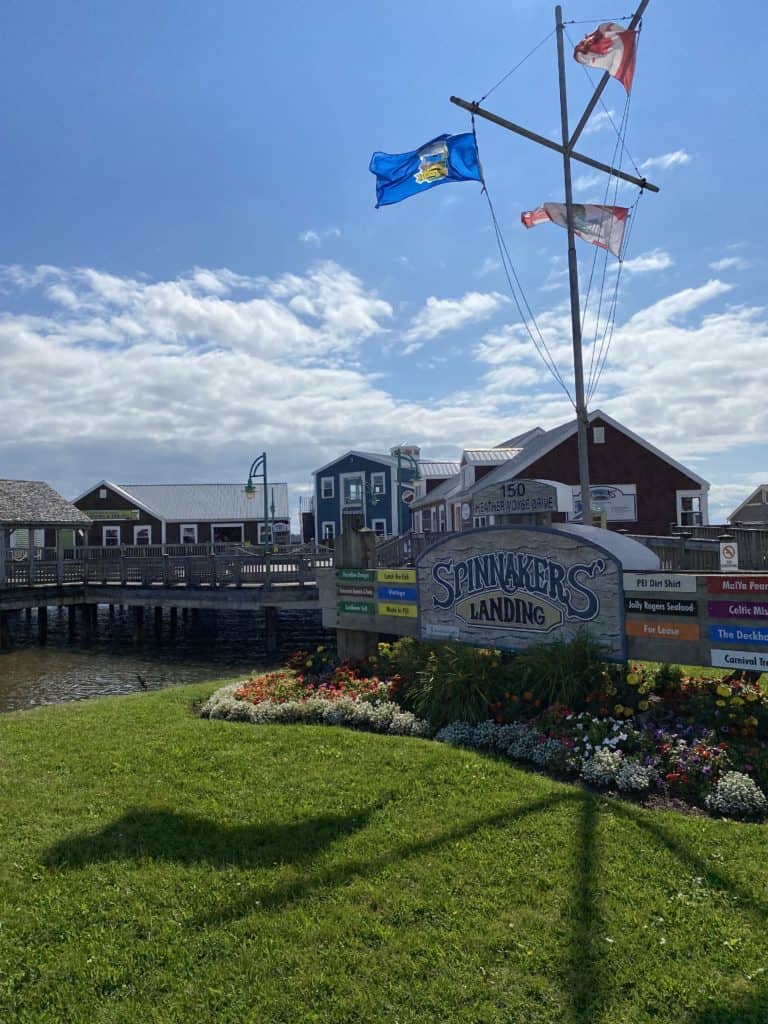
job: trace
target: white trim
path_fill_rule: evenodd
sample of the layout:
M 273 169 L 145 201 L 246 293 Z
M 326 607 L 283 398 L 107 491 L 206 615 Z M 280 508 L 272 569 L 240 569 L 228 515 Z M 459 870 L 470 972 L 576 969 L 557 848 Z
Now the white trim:
M 228 528 L 227 529 L 239 527 L 241 532 L 240 543 L 244 542 L 244 522 L 210 522 L 211 536 L 211 543 L 216 543 L 214 536 L 214 529 L 217 528 Z M 263 526 L 263 520 L 261 522 Z
M 365 505 L 365 496 L 366 476 L 365 471 L 361 469 L 339 474 L 339 485 L 338 507 L 343 512 L 344 508 L 359 505 L 364 511 Z M 360 481 L 360 502 L 354 501 L 346 503 L 345 498 L 345 480 L 348 478 L 353 478 Z
M 387 538 L 387 522 L 385 518 L 376 518 L 371 520 L 371 528 L 377 536 L 381 536 L 383 538 Z M 381 524 L 382 530 L 380 534 L 376 531 L 377 524 Z
M 597 426 L 592 428 L 592 440 L 594 444 L 605 444 L 605 428 L 601 426 Z
M 708 525 L 708 510 L 707 495 L 705 491 L 699 490 L 676 490 L 676 526 L 689 526 Z M 682 499 L 687 497 L 694 498 L 699 498 L 699 512 L 701 523 L 682 523 Z
M 378 453 L 373 453 L 356 450 L 350 450 L 326 464 L 313 471 L 313 475 L 316 476 L 333 467 L 343 460 L 353 456 L 370 461 L 392 466 L 396 466 L 397 460 L 393 457 Z
M 77 498 L 73 499 L 73 504 L 80 500 L 102 486 L 112 489 L 115 493 L 137 506 L 155 519 L 162 520 L 156 511 L 139 500 L 131 493 L 118 485 L 108 480 L 104 479 L 95 485 L 90 487 L 80 494 Z
M 120 546 L 121 542 L 121 533 L 120 526 L 110 525 L 102 525 L 102 547 L 113 546 Z M 106 541 L 107 531 L 111 530 L 117 531 L 117 545 L 108 545 Z
M 759 484 L 756 488 L 734 511 L 726 517 L 729 522 L 736 520 L 740 512 L 749 505 L 753 505 L 759 508 L 766 503 L 766 484 Z
M 151 524 L 136 524 L 133 528 L 133 545 L 138 547 L 137 535 L 139 531 L 148 531 L 147 547 L 152 544 L 152 528 Z
M 319 500 L 333 500 L 335 497 L 335 478 L 332 476 L 324 476 L 320 478 L 320 487 Z M 330 494 L 324 494 L 324 484 L 329 481 L 330 483 Z
M 319 543 L 326 539 L 335 539 L 336 535 L 336 521 L 323 521 L 321 534 L 317 541 Z M 327 537 L 325 527 L 330 527 L 330 538 Z
M 179 523 L 179 544 L 190 543 L 196 544 L 198 541 L 198 523 Z M 183 539 L 183 531 L 190 529 L 194 531 L 194 540 L 185 542 Z
M 371 490 L 371 496 L 386 495 L 387 491 L 386 482 L 387 484 L 387 475 L 385 470 L 380 471 L 372 471 L 370 475 L 371 482 L 370 486 Z M 381 478 L 381 486 L 380 490 L 376 490 L 375 481 L 376 478 Z

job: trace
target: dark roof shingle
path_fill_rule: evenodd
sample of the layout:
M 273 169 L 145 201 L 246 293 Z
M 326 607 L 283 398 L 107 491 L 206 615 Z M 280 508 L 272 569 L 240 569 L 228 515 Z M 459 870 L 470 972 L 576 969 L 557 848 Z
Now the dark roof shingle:
M 0 525 L 14 527 L 41 526 L 88 526 L 91 521 L 87 515 L 82 512 L 45 482 L 0 479 Z

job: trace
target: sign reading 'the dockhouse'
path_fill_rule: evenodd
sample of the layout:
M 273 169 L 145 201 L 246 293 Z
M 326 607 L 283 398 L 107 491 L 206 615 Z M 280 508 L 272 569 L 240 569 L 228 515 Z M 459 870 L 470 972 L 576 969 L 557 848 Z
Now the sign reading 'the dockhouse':
M 568 531 L 551 528 L 509 526 L 466 531 L 448 536 L 425 551 L 417 563 L 421 639 L 449 638 L 473 645 L 518 651 L 537 644 L 571 640 L 584 631 L 602 645 L 611 659 L 625 660 L 624 609 L 621 566 L 612 553 Z

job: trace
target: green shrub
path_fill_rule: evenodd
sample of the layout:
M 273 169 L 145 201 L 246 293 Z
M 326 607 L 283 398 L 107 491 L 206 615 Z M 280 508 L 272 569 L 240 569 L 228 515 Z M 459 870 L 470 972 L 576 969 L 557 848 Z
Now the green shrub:
M 459 720 L 474 724 L 488 718 L 490 704 L 504 689 L 506 676 L 500 651 L 479 649 L 464 645 L 446 643 L 431 646 L 427 654 L 426 663 L 409 690 L 409 703 L 420 717 L 427 719 L 435 729 Z
M 535 646 L 519 654 L 511 664 L 506 685 L 507 690 L 517 694 L 530 694 L 545 707 L 551 704 L 562 704 L 572 708 L 583 706 L 589 693 L 604 686 L 606 674 L 617 670 L 606 665 L 602 648 L 585 633 L 570 642 L 559 642 Z

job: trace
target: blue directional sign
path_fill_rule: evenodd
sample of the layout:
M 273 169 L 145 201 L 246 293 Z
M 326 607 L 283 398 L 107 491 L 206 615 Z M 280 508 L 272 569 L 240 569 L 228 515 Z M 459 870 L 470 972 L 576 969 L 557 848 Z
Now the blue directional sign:
M 417 588 L 413 586 L 383 585 L 379 584 L 377 587 L 377 596 L 380 601 L 417 602 Z
M 712 642 L 723 643 L 768 645 L 768 629 L 745 625 L 741 626 L 723 625 L 709 625 L 709 637 Z

